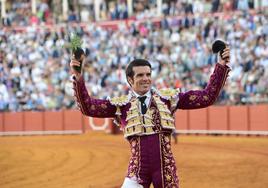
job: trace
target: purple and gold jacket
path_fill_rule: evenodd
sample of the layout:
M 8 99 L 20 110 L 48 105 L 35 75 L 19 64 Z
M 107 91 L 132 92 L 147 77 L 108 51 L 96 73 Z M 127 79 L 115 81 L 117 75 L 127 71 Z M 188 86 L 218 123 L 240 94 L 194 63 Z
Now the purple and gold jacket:
M 211 105 L 216 101 L 221 89 L 224 85 L 226 79 L 230 68 L 217 63 L 214 71 L 210 78 L 209 82 L 205 89 L 196 91 L 192 90 L 185 92 L 180 92 L 179 90 L 171 89 L 159 90 L 161 91 L 151 90 L 152 96 L 148 109 L 145 115 L 141 115 L 138 105 L 138 100 L 131 92 L 127 95 L 106 100 L 100 99 L 95 99 L 89 96 L 82 76 L 80 79 L 73 82 L 74 86 L 76 100 L 79 108 L 84 115 L 103 118 L 114 118 L 116 124 L 120 125 L 126 138 L 136 135 L 147 135 L 162 132 L 172 132 L 175 128 L 173 114 L 178 109 L 195 109 L 207 107 Z
M 88 116 L 105 118 L 110 117 L 114 118 L 116 124 L 120 125 L 124 133 L 125 138 L 129 141 L 131 149 L 131 156 L 126 177 L 134 180 L 145 187 L 149 187 L 152 181 L 155 187 L 160 188 L 179 187 L 179 182 L 175 160 L 171 151 L 170 135 L 175 128 L 173 114 L 178 109 L 192 109 L 203 108 L 213 104 L 217 98 L 230 70 L 228 66 L 224 66 L 220 64 L 216 64 L 215 70 L 211 76 L 208 84 L 204 90 L 193 90 L 186 92 L 182 92 L 173 89 L 157 90 L 151 90 L 151 99 L 147 111 L 143 116 L 140 112 L 138 99 L 131 92 L 127 95 L 122 96 L 106 100 L 94 99 L 88 95 L 83 78 L 74 81 L 75 96 L 78 106 L 83 114 Z M 151 135 L 149 136 L 142 136 L 144 135 Z

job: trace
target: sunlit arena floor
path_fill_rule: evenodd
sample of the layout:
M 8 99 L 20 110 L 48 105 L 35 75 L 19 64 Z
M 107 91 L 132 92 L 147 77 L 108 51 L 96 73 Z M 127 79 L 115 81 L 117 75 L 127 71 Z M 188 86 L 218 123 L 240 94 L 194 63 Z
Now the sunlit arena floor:
M 125 176 L 130 155 L 128 143 L 121 135 L 111 135 L 101 132 L 92 132 L 82 135 L 50 136 L 24 136 L 0 137 L 0 188 L 117 188 L 121 186 Z M 178 137 L 178 144 L 174 145 L 174 139 L 172 148 L 179 171 L 180 183 L 181 188 L 268 188 L 268 137 L 204 136 L 188 136 L 182 135 Z

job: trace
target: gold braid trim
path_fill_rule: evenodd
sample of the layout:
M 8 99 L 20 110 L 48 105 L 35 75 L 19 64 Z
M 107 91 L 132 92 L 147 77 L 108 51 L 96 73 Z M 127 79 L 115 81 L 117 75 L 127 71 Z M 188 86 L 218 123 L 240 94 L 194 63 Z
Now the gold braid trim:
M 108 98 L 108 99 L 111 104 L 116 106 L 116 114 L 115 112 L 116 118 L 115 116 L 114 123 L 118 126 L 120 126 L 121 122 L 121 111 L 120 107 L 127 104 L 130 100 L 131 99 L 131 95 L 130 94 L 128 95 L 123 95 L 118 97 Z
M 173 98 L 177 98 L 178 94 L 180 93 L 180 89 L 178 88 L 179 89 L 174 89 L 169 88 L 165 89 L 162 89 L 157 92 L 159 96 L 165 99 L 170 100 Z
M 171 111 L 174 112 L 176 108 L 179 98 L 179 96 L 178 96 L 181 91 L 180 88 L 175 89 L 167 88 L 166 89 L 162 89 L 158 91 L 155 92 L 161 97 L 165 99 L 170 101 L 171 105 Z
M 172 114 L 165 104 L 161 100 L 159 97 L 160 96 L 155 96 L 154 98 L 156 102 L 157 106 L 159 110 L 161 122 L 161 126 L 164 128 L 171 129 L 175 129 L 175 123 L 174 118 Z
M 130 101 L 130 99 L 129 95 L 121 95 L 123 96 L 115 97 L 108 99 L 112 105 L 121 106 L 125 105 L 126 104 Z

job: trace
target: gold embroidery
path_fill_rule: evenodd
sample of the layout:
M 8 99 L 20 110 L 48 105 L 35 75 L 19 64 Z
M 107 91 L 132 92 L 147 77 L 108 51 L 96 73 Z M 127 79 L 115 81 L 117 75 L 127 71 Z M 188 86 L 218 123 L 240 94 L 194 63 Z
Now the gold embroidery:
M 172 186 L 178 187 L 178 181 L 177 170 L 175 165 L 175 161 L 172 154 L 170 144 L 170 136 L 162 135 L 161 136 L 161 146 L 163 146 L 163 148 L 161 150 L 161 155 L 163 155 L 163 165 L 162 169 L 163 169 L 162 173 L 165 174 L 164 177 L 164 186 L 162 187 L 174 187 Z
M 169 163 L 170 161 L 170 160 L 166 158 L 165 161 L 165 163 Z
M 127 118 L 126 121 L 133 122 L 135 122 L 135 119 L 137 119 L 139 115 L 137 114 L 139 113 L 129 113 L 131 114 L 127 114 Z
M 208 96 L 204 95 L 206 96 L 203 96 L 203 99 L 207 101 L 208 100 Z
M 169 181 L 171 180 L 171 176 L 170 175 L 166 175 L 166 180 Z
M 157 97 L 156 99 L 155 97 L 155 100 L 157 104 L 158 110 L 159 108 L 160 118 L 161 124 L 163 128 L 171 129 L 175 129 L 174 120 L 174 119 L 171 113 L 167 107 L 163 102 L 163 101 L 159 100 L 161 99 Z
M 191 100 L 194 100 L 198 97 L 196 95 L 192 95 L 188 98 Z
M 120 127 L 120 123 L 118 119 L 116 117 L 113 122 L 114 122 L 116 126 Z
M 160 97 L 161 95 L 162 97 L 170 99 L 172 97 L 176 97 L 174 96 L 178 95 L 178 90 L 169 88 L 167 89 L 163 89 L 159 90 Z
M 146 117 L 145 121 L 145 125 L 151 125 L 152 123 L 151 119 L 147 119 Z
M 130 147 L 136 151 L 133 154 L 132 152 L 131 158 L 129 163 L 128 174 L 127 176 L 131 178 L 132 177 L 137 177 L 139 181 L 140 160 L 140 141 L 139 137 L 136 137 L 132 139 L 131 138 L 130 143 L 132 147 Z M 133 148 L 133 142 L 135 142 L 135 146 Z
M 96 111 L 96 109 L 95 105 L 91 105 L 90 109 L 94 111 L 95 109 Z
M 101 108 L 106 109 L 107 107 L 107 105 L 105 104 L 101 104 Z
M 110 100 L 111 104 L 116 105 L 122 105 L 127 103 L 128 101 L 129 103 L 129 99 L 128 95 L 123 95 L 123 96 L 111 98 Z
M 152 128 L 153 127 L 147 127 L 145 129 L 147 134 L 148 133 L 153 133 L 154 132 Z
M 119 106 L 116 106 L 116 113 L 115 114 L 117 115 L 118 119 L 120 119 L 121 111 Z
M 128 119 L 132 119 L 129 117 L 134 116 L 139 116 L 138 112 L 137 99 L 136 101 L 132 101 L 131 103 L 131 107 L 130 108 L 127 112 L 127 117 L 126 121 L 128 121 Z
M 169 138 L 170 137 L 166 136 L 164 138 L 166 142 L 169 142 Z
M 149 108 L 144 116 L 143 116 L 139 113 L 138 106 L 138 100 L 133 100 L 132 102 L 131 100 L 131 105 L 130 109 L 126 112 L 128 114 L 127 115 L 126 119 L 127 123 L 124 129 L 124 137 L 127 137 L 133 135 L 153 134 L 155 131 L 153 128 L 155 125 L 153 121 L 152 123 L 154 112 L 155 111 Z M 161 124 L 162 127 L 168 129 L 175 129 L 174 120 L 174 118 L 167 105 L 162 101 L 158 95 L 154 95 L 151 97 L 153 97 L 156 103 L 160 116 L 160 122 L 154 122 L 160 124 Z

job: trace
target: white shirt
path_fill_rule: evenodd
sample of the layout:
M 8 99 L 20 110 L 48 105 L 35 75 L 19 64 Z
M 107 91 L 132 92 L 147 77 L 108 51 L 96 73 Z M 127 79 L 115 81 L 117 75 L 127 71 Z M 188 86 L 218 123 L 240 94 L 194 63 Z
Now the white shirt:
M 146 94 L 142 95 L 137 94 L 134 90 L 132 90 L 134 94 L 136 97 L 136 98 L 144 96 L 146 96 L 145 102 L 147 109 L 149 105 L 149 104 L 151 100 L 152 94 L 151 95 L 151 90 L 149 90 Z M 141 104 L 139 101 L 139 109 L 141 113 Z

